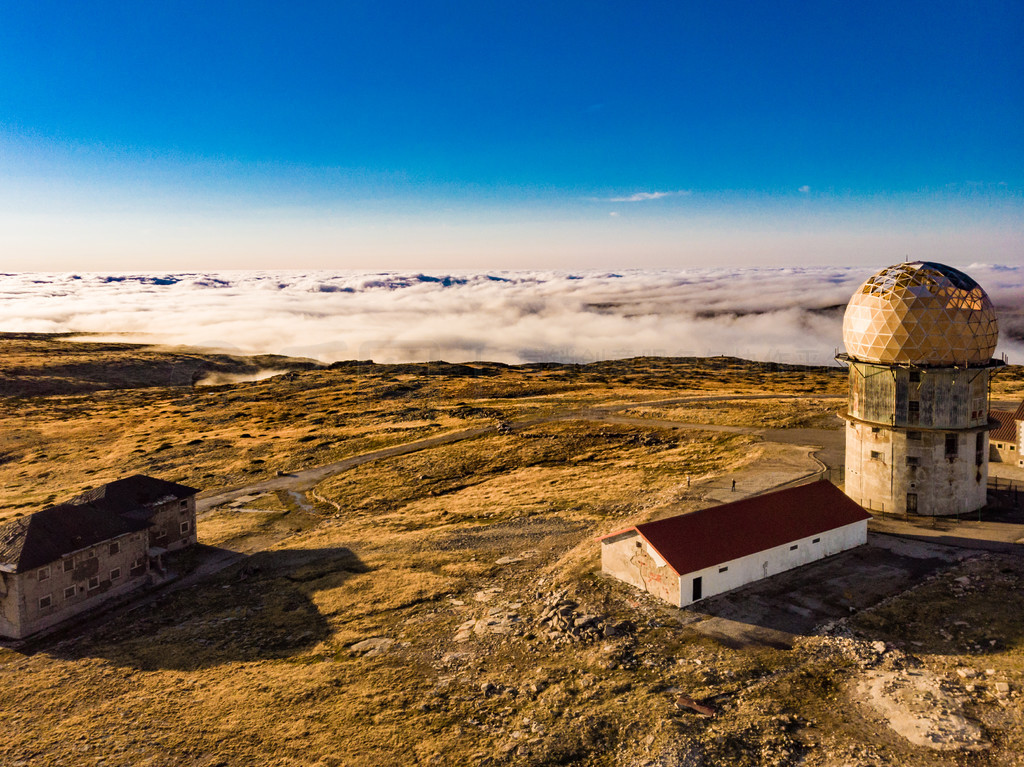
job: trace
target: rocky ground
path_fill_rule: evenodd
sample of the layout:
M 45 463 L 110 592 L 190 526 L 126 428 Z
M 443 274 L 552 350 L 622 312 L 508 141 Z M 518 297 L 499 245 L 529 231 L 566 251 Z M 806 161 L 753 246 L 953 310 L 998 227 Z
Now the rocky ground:
M 874 535 L 867 546 L 679 611 L 599 574 L 597 536 L 617 527 L 709 503 L 734 474 L 752 491 L 761 465 L 773 479 L 814 466 L 808 452 L 789 444 L 781 454 L 751 435 L 571 420 L 496 431 L 484 437 L 363 465 L 318 485 L 310 507 L 285 492 L 251 493 L 203 518 L 198 531 L 207 547 L 177 562 L 183 573 L 230 549 L 245 556 L 191 586 L 18 648 L 0 649 L 0 714 L 7 725 L 0 743 L 0 765 L 371 765 L 404 764 L 627 765 L 1024 765 L 1024 563 L 1018 554 L 982 552 Z M 556 411 L 560 399 L 665 398 L 664 382 L 687 380 L 686 364 L 614 363 L 564 382 L 551 371 L 523 371 L 516 399 L 516 370 L 502 370 L 469 399 L 459 370 L 450 378 L 413 371 L 308 370 L 286 380 L 233 385 L 198 394 L 171 392 L 175 407 L 207 425 L 230 414 L 219 435 L 236 452 L 258 438 L 268 467 L 237 475 L 260 480 L 309 442 L 274 438 L 274 425 L 288 406 L 314 419 L 321 404 L 351 431 L 339 435 L 372 447 L 380 443 L 356 433 L 375 418 L 409 418 L 405 411 L 472 409 L 481 424 Z M 831 372 L 767 370 L 694 363 L 703 386 L 735 391 L 734 379 L 819 401 L 834 383 Z M 4 481 L 20 476 L 19 504 L 52 492 L 36 453 L 57 447 L 19 442 Z M 103 399 L 102 421 L 161 413 L 162 392 Z M 91 432 L 83 415 L 61 451 L 78 455 L 78 439 L 97 452 L 120 436 Z M 28 402 L 36 426 L 68 404 L 39 397 Z M 219 490 L 236 470 L 204 451 L 196 457 L 220 477 Z M 776 412 L 787 424 L 817 423 L 787 400 Z M 768 417 L 756 408 L 729 407 L 731 424 Z M 392 391 L 405 390 L 397 399 L 355 396 L 356 391 Z M 16 402 L 7 399 L 4 417 L 16 423 Z

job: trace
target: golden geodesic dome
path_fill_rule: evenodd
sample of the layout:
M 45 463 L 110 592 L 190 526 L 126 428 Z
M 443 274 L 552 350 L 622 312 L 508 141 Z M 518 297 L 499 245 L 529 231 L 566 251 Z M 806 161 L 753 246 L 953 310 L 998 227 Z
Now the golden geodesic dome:
M 870 278 L 855 292 L 846 309 L 843 325 L 844 344 L 849 355 L 861 361 L 926 365 L 985 364 L 992 358 L 998 338 L 998 326 L 993 306 L 985 291 L 969 276 L 948 266 L 930 262 L 913 262 L 895 265 L 882 270 Z

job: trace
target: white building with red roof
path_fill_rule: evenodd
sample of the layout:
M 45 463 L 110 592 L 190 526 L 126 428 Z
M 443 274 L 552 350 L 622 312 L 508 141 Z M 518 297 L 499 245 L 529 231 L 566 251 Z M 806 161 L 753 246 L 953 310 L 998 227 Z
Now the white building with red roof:
M 1002 462 L 1024 468 L 1024 402 L 1022 402 L 1015 411 L 1008 411 L 992 409 L 988 414 L 1000 425 L 991 431 L 989 436 L 990 446 L 990 461 Z
M 602 537 L 602 571 L 679 607 L 824 558 L 866 543 L 869 514 L 832 484 L 824 480 L 631 527 Z

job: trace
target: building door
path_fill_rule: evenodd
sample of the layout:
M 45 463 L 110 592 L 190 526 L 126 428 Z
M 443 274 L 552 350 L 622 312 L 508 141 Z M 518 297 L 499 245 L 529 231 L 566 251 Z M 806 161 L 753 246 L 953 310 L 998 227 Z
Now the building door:
M 912 513 L 916 514 L 918 510 L 918 497 L 916 493 L 907 493 L 906 500 L 906 507 L 907 513 Z
M 702 598 L 702 577 L 696 577 L 693 579 L 692 590 L 692 600 L 696 601 Z

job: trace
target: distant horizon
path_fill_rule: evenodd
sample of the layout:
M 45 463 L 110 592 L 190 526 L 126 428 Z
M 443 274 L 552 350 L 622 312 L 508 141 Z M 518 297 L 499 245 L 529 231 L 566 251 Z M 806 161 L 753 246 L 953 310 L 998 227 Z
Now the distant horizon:
M 0 331 L 90 333 L 126 341 L 211 348 L 239 354 L 277 354 L 326 361 L 373 359 L 378 362 L 491 361 L 515 364 L 534 362 L 586 362 L 642 356 L 733 356 L 751 360 L 827 365 L 841 347 L 842 310 L 855 289 L 881 267 L 789 267 L 597 270 L 256 270 L 42 273 L 0 274 Z M 999 353 L 1024 362 L 1024 267 L 974 264 L 967 269 L 1001 309 Z

